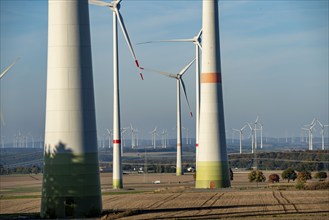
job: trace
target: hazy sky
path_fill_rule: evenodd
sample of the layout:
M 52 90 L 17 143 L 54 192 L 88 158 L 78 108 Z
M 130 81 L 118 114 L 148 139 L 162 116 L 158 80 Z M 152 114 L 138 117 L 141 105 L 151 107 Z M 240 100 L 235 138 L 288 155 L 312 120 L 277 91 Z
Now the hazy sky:
M 316 118 L 328 125 L 328 1 L 259 1 L 254 0 L 238 1 L 219 2 L 220 14 L 221 57 L 225 119 L 227 137 L 231 138 L 231 128 L 241 128 L 245 123 L 255 121 L 257 114 L 264 125 L 264 134 L 270 136 L 299 136 L 302 132 L 301 127 Z M 1 125 L 1 134 L 7 141 L 20 131 L 25 134 L 29 133 L 39 138 L 44 132 L 47 53 L 47 0 L 0 0 L 0 34 L 1 38 L 0 51 L 0 69 L 4 70 L 15 58 L 20 57 L 19 62 L 1 80 L 1 109 L 5 123 Z M 195 57 L 195 46 L 191 43 L 160 43 L 144 45 L 136 45 L 136 43 L 145 41 L 178 38 L 191 38 L 199 32 L 202 22 L 202 0 L 181 1 L 165 0 L 157 1 L 123 0 L 121 4 L 121 12 L 141 65 L 169 72 L 176 73 Z M 154 73 L 144 72 L 144 82 L 140 78 L 120 30 L 119 39 L 120 69 L 121 121 L 122 128 L 131 124 L 141 131 L 140 137 L 151 138 L 149 133 L 156 125 L 159 130 L 167 129 L 171 137 L 175 137 L 176 115 L 176 81 Z M 113 88 L 112 59 L 112 11 L 106 8 L 90 5 L 90 15 L 97 125 L 99 135 L 103 135 L 106 128 L 112 128 L 112 92 Z M 191 107 L 195 116 L 195 64 L 184 76 Z M 182 99 L 182 124 L 195 134 L 195 118 L 190 118 L 186 103 Z M 318 137 L 320 129 L 318 125 L 315 133 Z

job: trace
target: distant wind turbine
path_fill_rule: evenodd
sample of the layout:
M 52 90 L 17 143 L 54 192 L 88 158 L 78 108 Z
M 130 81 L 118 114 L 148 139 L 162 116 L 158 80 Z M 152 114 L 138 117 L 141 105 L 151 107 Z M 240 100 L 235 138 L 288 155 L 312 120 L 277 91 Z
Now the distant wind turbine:
M 167 131 L 165 130 L 163 130 L 161 134 L 162 140 L 162 147 L 165 148 L 167 147 Z
M 245 125 L 240 129 L 231 129 L 238 132 L 239 132 L 240 136 L 240 154 L 242 154 L 242 143 L 243 135 L 243 131 L 247 125 Z
M 304 126 L 308 126 L 308 128 L 304 128 L 304 127 L 301 129 L 308 131 L 309 137 L 308 136 L 309 146 L 309 150 L 313 150 L 313 129 L 316 124 L 315 121 L 317 120 L 314 118 L 310 124 Z
M 185 66 L 178 74 L 173 74 L 165 72 L 149 69 L 145 68 L 145 70 L 156 72 L 158 73 L 177 80 L 177 154 L 176 171 L 176 175 L 179 176 L 183 174 L 182 165 L 182 148 L 181 125 L 181 105 L 180 92 L 181 84 L 183 89 L 183 90 L 187 104 L 189 108 L 191 117 L 193 116 L 192 113 L 187 96 L 185 85 L 185 84 L 182 78 L 184 74 L 193 63 L 195 60 L 194 58 L 190 63 Z
M 118 63 L 118 49 L 117 20 L 118 20 L 124 36 L 132 55 L 141 77 L 143 80 L 143 76 L 140 70 L 142 69 L 139 65 L 138 61 L 133 48 L 121 15 L 119 11 L 120 5 L 121 0 L 116 0 L 109 3 L 97 0 L 89 0 L 89 3 L 110 8 L 113 13 L 113 78 L 113 84 L 114 82 L 113 91 L 114 91 L 113 96 L 114 96 L 113 103 L 114 101 L 113 108 L 113 188 L 116 189 L 123 188 L 122 176 L 121 151 L 120 123 L 120 111 L 119 92 Z
M 199 68 L 200 63 L 199 59 L 200 55 L 200 50 L 202 50 L 201 42 L 202 28 L 197 35 L 192 38 L 188 39 L 180 39 L 164 40 L 154 41 L 150 41 L 139 43 L 140 44 L 152 43 L 163 42 L 191 42 L 195 45 L 196 61 L 196 163 L 198 159 L 198 155 L 199 135 L 199 125 L 200 105 L 200 66 Z
M 157 131 L 157 127 L 156 126 L 154 130 L 150 132 L 152 136 L 152 144 L 155 150 L 156 147 L 156 135 L 158 135 L 156 131 Z
M 260 126 L 260 143 L 261 141 L 260 145 L 262 146 L 260 146 L 262 150 L 263 146 L 263 124 L 259 124 Z
M 0 79 L 14 66 L 19 59 L 18 57 L 15 61 L 14 59 L 14 62 L 5 69 L 0 75 Z M 1 111 L 0 112 L 0 126 L 5 124 L 3 115 Z
M 251 131 L 252 145 L 252 152 L 253 154 L 255 149 L 256 151 L 257 147 L 257 126 L 259 118 L 258 115 L 254 123 L 252 124 L 255 126 L 250 125 L 253 123 L 247 123 L 247 124 L 249 127 Z
M 138 146 L 138 132 L 139 132 L 138 130 L 133 128 L 132 124 L 130 124 L 131 138 L 131 145 L 133 149 L 134 147 Z
M 111 148 L 111 144 L 113 140 L 113 131 L 112 130 L 106 129 L 108 133 L 109 141 L 109 148 Z
M 328 127 L 329 125 L 326 125 L 322 124 L 318 119 L 317 121 L 319 124 L 321 128 L 321 132 L 322 144 L 322 150 L 324 150 L 324 131 L 325 127 Z

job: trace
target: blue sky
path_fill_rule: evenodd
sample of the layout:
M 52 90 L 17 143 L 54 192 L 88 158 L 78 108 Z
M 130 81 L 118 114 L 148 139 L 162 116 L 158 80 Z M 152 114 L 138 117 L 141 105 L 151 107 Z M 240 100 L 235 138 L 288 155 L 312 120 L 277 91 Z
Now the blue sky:
M 324 123 L 328 125 L 328 80 L 328 1 L 223 1 L 219 3 L 220 13 L 221 56 L 225 118 L 227 137 L 231 138 L 231 128 L 241 128 L 246 122 L 254 121 L 258 114 L 266 135 L 274 137 L 289 135 L 300 136 L 302 125 L 310 123 L 314 116 Z M 5 123 L 1 127 L 1 136 L 10 141 L 18 131 L 38 137 L 42 136 L 44 131 L 47 52 L 47 1 L 35 0 L 24 1 L 14 0 L 0 0 L 0 69 L 5 69 L 15 58 L 20 57 L 19 61 L 7 75 L 1 79 L 1 109 Z M 190 38 L 197 34 L 201 28 L 202 8 L 202 1 L 155 1 L 123 0 L 121 4 L 121 12 L 141 65 L 169 72 L 176 73 L 194 58 L 194 44 L 162 43 L 143 45 L 134 44 L 145 41 L 178 38 Z M 176 81 L 154 73 L 144 72 L 145 81 L 141 81 L 120 29 L 119 39 L 120 68 L 121 121 L 122 127 L 132 125 L 141 131 L 140 137 L 151 138 L 149 133 L 156 125 L 159 130 L 168 129 L 170 137 L 175 137 L 176 113 Z M 112 92 L 113 88 L 112 61 L 112 12 L 106 8 L 90 5 L 90 15 L 97 125 L 99 135 L 103 135 L 106 128 L 112 128 Z M 184 76 L 190 103 L 195 115 L 195 65 Z M 186 103 L 182 101 L 183 126 L 189 128 L 195 135 L 195 118 L 190 118 Z M 314 134 L 319 135 L 319 126 Z

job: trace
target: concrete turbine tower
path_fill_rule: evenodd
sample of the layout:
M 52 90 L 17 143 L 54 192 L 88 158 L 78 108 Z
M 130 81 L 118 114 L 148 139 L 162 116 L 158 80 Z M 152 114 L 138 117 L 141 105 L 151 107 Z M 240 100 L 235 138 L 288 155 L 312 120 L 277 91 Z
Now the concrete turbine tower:
M 112 180 L 113 189 L 119 189 L 123 188 L 122 169 L 122 155 L 119 153 L 122 152 L 121 139 L 120 129 L 121 125 L 120 99 L 119 92 L 119 67 L 118 44 L 118 40 L 117 21 L 120 26 L 125 39 L 127 43 L 136 66 L 141 77 L 143 80 L 143 76 L 140 70 L 143 69 L 139 64 L 129 36 L 123 20 L 123 18 L 120 12 L 120 4 L 121 0 L 115 0 L 109 3 L 97 0 L 90 0 L 89 2 L 93 4 L 108 8 L 112 10 L 113 20 L 113 182 Z
M 48 53 L 47 76 L 46 117 L 44 155 L 44 169 L 42 189 L 41 208 L 40 214 L 42 218 L 80 218 L 100 215 L 102 210 L 97 144 L 97 139 L 93 82 L 91 48 L 88 0 L 48 0 Z
M 200 119 L 199 142 L 196 182 L 196 188 L 215 188 L 230 187 L 230 181 L 228 161 L 225 135 L 224 114 L 222 90 L 220 55 L 219 24 L 218 19 L 218 0 L 203 0 L 203 18 L 202 61 L 201 72 Z

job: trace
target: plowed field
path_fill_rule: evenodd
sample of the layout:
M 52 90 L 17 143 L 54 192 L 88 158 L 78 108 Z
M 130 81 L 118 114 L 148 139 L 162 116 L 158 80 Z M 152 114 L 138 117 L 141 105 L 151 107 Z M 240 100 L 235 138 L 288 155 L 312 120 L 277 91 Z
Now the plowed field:
M 177 177 L 171 174 L 124 175 L 124 190 L 111 190 L 111 174 L 101 174 L 103 198 L 104 219 L 217 219 L 307 219 L 311 220 L 320 219 L 329 220 L 329 190 L 319 190 L 315 191 L 297 190 L 292 187 L 295 183 L 282 182 L 274 187 L 270 184 L 264 183 L 257 185 L 247 181 L 247 172 L 235 173 L 235 178 L 232 182 L 232 188 L 215 190 L 202 190 L 194 189 L 194 183 L 192 175 Z M 1 183 L 0 218 L 14 218 L 18 216 L 24 216 L 33 215 L 32 218 L 36 218 L 40 209 L 40 196 L 42 176 L 38 175 L 34 176 L 24 175 L 22 176 L 1 176 Z M 161 184 L 151 184 L 156 180 L 160 180 Z

